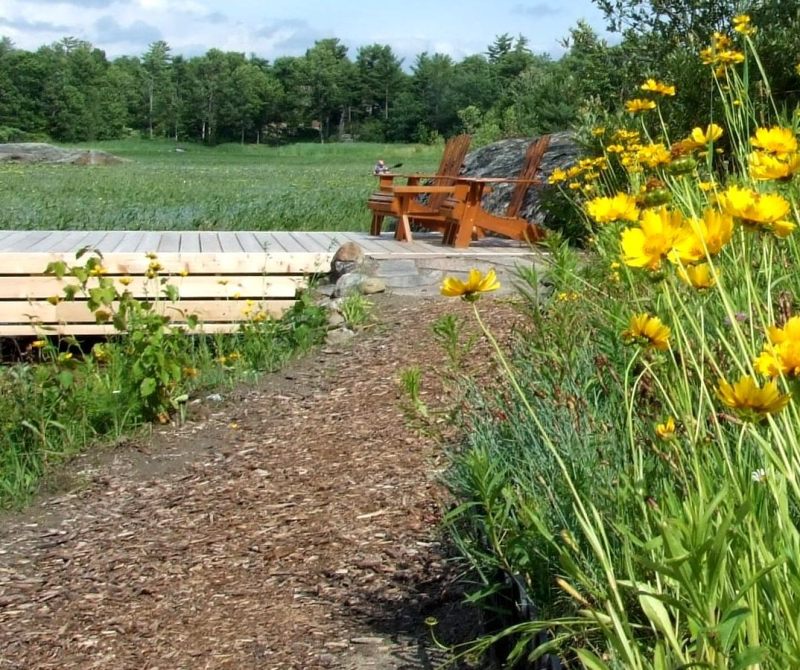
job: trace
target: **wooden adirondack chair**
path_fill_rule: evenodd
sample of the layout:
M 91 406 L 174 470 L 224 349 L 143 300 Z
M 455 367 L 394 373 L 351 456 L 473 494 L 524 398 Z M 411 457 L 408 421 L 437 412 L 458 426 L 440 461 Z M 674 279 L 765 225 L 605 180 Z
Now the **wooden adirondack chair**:
M 514 239 L 534 242 L 544 237 L 544 230 L 539 226 L 519 216 L 519 212 L 528 191 L 532 185 L 545 183 L 535 177 L 542 159 L 549 146 L 550 137 L 545 135 L 529 145 L 522 169 L 516 178 L 459 178 L 458 183 L 462 190 L 457 197 L 449 197 L 441 208 L 441 214 L 447 218 L 448 224 L 445 234 L 445 243 L 458 247 L 467 247 L 474 235 L 480 236 L 489 231 Z M 482 208 L 482 199 L 488 188 L 497 183 L 511 183 L 515 184 L 509 204 L 504 215 L 491 214 Z
M 435 175 L 405 175 L 387 174 L 379 176 L 379 189 L 370 196 L 367 204 L 372 213 L 370 235 L 380 235 L 384 218 L 390 216 L 399 218 L 395 236 L 398 240 L 411 240 L 409 217 L 415 214 L 421 215 L 438 216 L 439 209 L 445 200 L 453 191 L 453 185 L 466 155 L 471 139 L 470 135 L 462 134 L 447 141 L 439 167 Z M 446 221 L 441 216 L 441 229 L 445 231 Z M 397 178 L 406 180 L 404 184 L 395 184 Z M 424 202 L 418 198 L 422 195 L 428 196 Z M 430 182 L 423 185 L 423 181 Z

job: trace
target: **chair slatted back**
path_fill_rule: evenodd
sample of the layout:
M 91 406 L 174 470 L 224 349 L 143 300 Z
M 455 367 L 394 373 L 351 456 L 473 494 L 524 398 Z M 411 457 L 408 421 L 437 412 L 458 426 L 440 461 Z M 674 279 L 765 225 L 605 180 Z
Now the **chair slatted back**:
M 515 185 L 506 212 L 507 217 L 517 217 L 524 201 L 526 195 L 531 185 L 530 180 L 534 179 L 536 174 L 539 169 L 542 159 L 549 146 L 550 140 L 550 135 L 545 135 L 530 144 L 526 152 L 525 162 L 517 178 L 526 181 L 521 181 Z
M 452 137 L 447 141 L 437 173 L 435 184 L 439 186 L 448 186 L 454 184 L 463 163 L 471 141 L 471 137 L 468 133 Z M 438 211 L 448 194 L 432 194 L 428 200 L 428 204 L 432 211 Z

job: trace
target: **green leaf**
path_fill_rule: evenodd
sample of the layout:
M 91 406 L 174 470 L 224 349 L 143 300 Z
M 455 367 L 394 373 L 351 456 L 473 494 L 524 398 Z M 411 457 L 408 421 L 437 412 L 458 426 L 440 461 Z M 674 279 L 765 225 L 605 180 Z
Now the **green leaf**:
M 69 388 L 73 385 L 74 381 L 74 377 L 72 373 L 65 370 L 61 370 L 57 376 L 58 381 L 62 388 Z
M 581 662 L 587 670 L 610 670 L 608 665 L 590 651 L 583 649 L 575 649 L 576 653 Z
M 745 669 L 766 661 L 769 656 L 769 649 L 762 647 L 753 647 L 745 650 L 736 656 L 734 663 L 731 667 L 732 670 L 745 670 Z
M 723 650 L 727 652 L 731 647 L 738 630 L 751 613 L 750 609 L 746 607 L 739 607 L 727 614 L 717 626 Z
M 67 264 L 63 261 L 56 261 L 48 264 L 45 270 L 45 274 L 49 275 L 51 274 L 55 276 L 60 279 L 66 274 L 67 270 Z
M 157 383 L 155 379 L 151 377 L 147 377 L 143 379 L 140 385 L 140 395 L 145 398 L 153 394 L 157 387 Z

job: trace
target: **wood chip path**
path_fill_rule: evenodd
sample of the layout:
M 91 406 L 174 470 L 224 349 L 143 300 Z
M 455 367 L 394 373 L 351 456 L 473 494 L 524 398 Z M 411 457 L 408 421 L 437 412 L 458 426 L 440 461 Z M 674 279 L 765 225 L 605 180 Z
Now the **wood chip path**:
M 429 328 L 438 315 L 454 310 L 470 318 L 466 304 L 387 297 L 378 302 L 378 324 L 342 347 L 323 349 L 252 387 L 222 392 L 223 402 L 202 401 L 186 424 L 157 431 L 152 439 L 81 459 L 67 468 L 72 491 L 48 496 L 27 510 L 0 518 L 0 669 L 258 669 L 372 668 L 411 670 L 436 667 L 445 657 L 432 645 L 423 619 L 433 615 L 441 620 L 440 634 L 455 640 L 475 633 L 475 617 L 460 607 L 461 594 L 438 539 L 437 523 L 446 500 L 435 479 L 443 464 L 439 446 L 408 428 L 399 404 L 398 372 L 411 364 L 435 370 L 444 360 Z M 514 321 L 513 309 L 498 301 L 484 301 L 484 314 L 502 330 Z M 441 391 L 434 372 L 426 375 L 424 399 L 435 404 Z

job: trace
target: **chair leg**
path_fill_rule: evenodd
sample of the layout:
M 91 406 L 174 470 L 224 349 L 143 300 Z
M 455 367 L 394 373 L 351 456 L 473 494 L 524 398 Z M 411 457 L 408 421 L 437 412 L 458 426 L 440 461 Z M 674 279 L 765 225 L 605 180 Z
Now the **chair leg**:
M 382 224 L 385 217 L 382 215 L 377 213 L 373 213 L 370 231 L 370 235 L 375 236 L 380 236 L 381 232 Z

